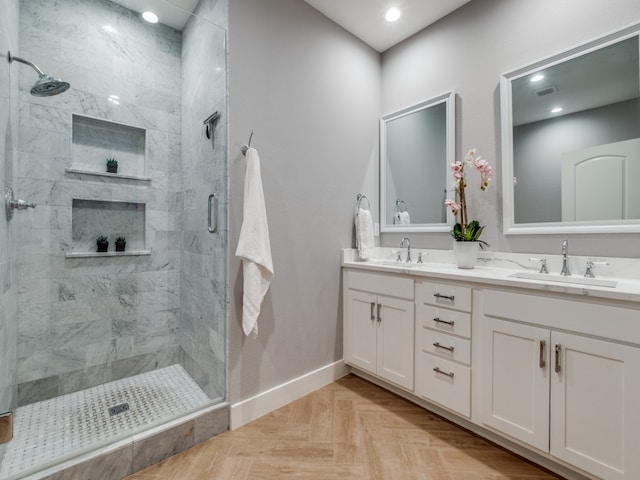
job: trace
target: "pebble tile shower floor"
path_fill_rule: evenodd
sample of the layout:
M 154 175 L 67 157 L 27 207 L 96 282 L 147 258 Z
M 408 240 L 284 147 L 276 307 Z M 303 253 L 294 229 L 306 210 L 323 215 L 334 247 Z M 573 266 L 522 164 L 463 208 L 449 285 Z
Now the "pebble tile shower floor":
M 14 439 L 10 442 L 0 467 L 0 479 L 16 478 L 78 453 L 140 431 L 144 427 L 164 422 L 201 407 L 210 402 L 207 396 L 179 364 L 167 367 L 18 408 L 14 418 Z M 113 416 L 109 415 L 109 408 L 126 402 L 130 405 L 129 410 Z

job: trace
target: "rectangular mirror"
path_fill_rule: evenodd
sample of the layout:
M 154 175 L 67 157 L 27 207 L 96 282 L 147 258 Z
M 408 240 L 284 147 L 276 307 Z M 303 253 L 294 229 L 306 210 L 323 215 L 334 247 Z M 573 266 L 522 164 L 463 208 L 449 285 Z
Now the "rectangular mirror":
M 640 232 L 640 137 L 640 79 L 639 32 L 637 26 L 502 76 L 501 85 L 504 234 L 558 233 Z
M 440 96 L 382 117 L 380 123 L 380 220 L 382 232 L 445 232 L 450 230 L 454 220 L 443 204 L 447 195 L 447 189 L 451 182 L 449 164 L 455 162 L 455 96 L 452 91 Z

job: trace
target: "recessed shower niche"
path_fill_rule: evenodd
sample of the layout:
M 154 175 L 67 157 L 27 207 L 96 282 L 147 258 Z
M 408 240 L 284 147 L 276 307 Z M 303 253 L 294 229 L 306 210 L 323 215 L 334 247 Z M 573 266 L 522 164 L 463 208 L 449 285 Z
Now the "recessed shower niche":
M 101 175 L 149 181 L 149 178 L 145 176 L 146 170 L 145 162 L 146 154 L 146 129 L 130 125 L 76 114 L 72 114 L 72 168 L 65 169 L 68 173 Z M 114 158 L 118 163 L 118 173 L 107 173 L 105 166 L 108 158 Z
M 65 255 L 69 257 L 119 256 L 124 255 L 147 255 L 151 253 L 145 249 L 145 204 L 143 203 L 73 199 L 72 208 L 72 249 Z M 105 252 L 96 252 L 96 238 L 103 235 L 107 236 L 109 241 L 109 250 Z M 114 252 L 115 239 L 120 236 L 126 237 L 126 252 Z

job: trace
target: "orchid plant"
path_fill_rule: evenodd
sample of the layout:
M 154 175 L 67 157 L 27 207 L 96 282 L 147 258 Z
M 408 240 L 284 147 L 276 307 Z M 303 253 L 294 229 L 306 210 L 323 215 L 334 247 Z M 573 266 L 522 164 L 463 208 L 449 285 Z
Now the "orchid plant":
M 476 149 L 472 148 L 467 154 L 462 162 L 457 161 L 451 165 L 454 180 L 453 186 L 455 190 L 455 200 L 449 199 L 445 200 L 445 205 L 452 210 L 452 212 L 458 221 L 454 226 L 451 235 L 456 241 L 473 241 L 478 242 L 482 248 L 489 245 L 484 241 L 479 239 L 484 229 L 477 220 L 468 221 L 467 206 L 467 202 L 465 192 L 467 185 L 465 174 L 465 168 L 470 167 L 474 168 L 480 172 L 481 178 L 480 188 L 483 192 L 488 186 L 491 178 L 492 168 L 488 161 L 481 158 L 477 153 Z

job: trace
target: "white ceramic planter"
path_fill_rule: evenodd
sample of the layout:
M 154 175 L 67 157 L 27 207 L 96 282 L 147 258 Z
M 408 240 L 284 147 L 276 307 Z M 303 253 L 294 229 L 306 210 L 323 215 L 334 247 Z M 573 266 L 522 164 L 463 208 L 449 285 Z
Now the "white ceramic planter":
M 458 268 L 465 269 L 471 269 L 475 267 L 479 252 L 480 242 L 470 241 L 453 241 L 453 252 Z

